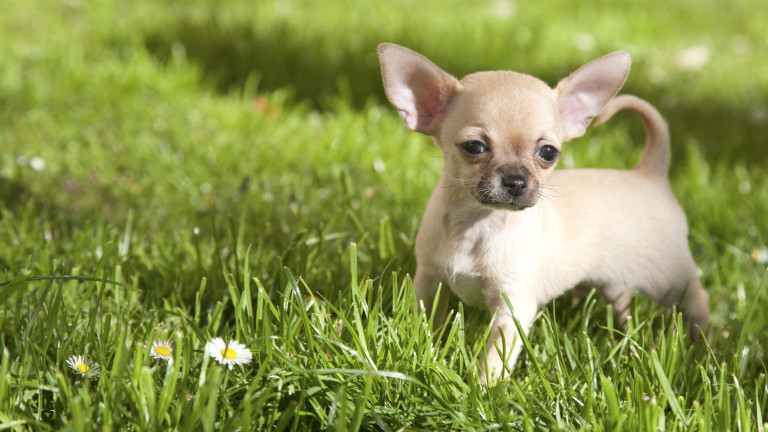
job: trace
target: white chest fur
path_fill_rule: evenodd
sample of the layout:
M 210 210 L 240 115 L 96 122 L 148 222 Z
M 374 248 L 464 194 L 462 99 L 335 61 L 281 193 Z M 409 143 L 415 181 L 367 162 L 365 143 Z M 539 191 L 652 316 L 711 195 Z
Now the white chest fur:
M 500 298 L 500 293 L 503 292 L 510 296 L 517 295 L 538 296 L 539 285 L 546 282 L 546 275 L 541 274 L 540 232 L 535 226 L 536 209 L 532 208 L 521 212 L 502 210 L 491 211 L 483 217 L 475 220 L 471 225 L 465 226 L 459 224 L 444 230 L 445 238 L 441 243 L 439 256 L 442 276 L 448 283 L 452 291 L 466 304 L 474 306 L 489 306 Z

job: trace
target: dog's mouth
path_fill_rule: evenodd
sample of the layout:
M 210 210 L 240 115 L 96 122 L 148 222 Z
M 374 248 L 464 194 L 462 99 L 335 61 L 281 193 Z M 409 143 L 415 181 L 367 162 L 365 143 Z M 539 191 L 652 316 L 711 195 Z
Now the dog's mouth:
M 498 178 L 492 179 L 485 177 L 480 180 L 475 188 L 473 188 L 473 193 L 478 203 L 486 207 L 503 210 L 520 211 L 535 205 L 538 197 L 538 183 L 530 178 L 520 179 L 513 181 Z
M 479 200 L 478 202 L 484 206 L 497 210 L 501 210 L 520 211 L 531 207 L 536 203 L 526 203 L 506 202 L 502 202 L 492 201 L 484 200 L 486 201 Z

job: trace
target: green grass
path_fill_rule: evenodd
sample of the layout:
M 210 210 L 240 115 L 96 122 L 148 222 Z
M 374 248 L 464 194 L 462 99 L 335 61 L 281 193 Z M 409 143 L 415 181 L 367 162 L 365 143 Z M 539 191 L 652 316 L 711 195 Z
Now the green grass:
M 572 2 L 398 2 L 373 5 L 348 1 L 32 1 L 6 4 L 0 18 L 0 415 L 0 430 L 166 429 L 175 430 L 439 430 L 765 430 L 768 419 L 766 264 L 754 252 L 768 247 L 768 182 L 765 178 L 768 86 L 766 12 L 761 0 L 678 2 L 642 1 L 593 3 L 583 8 Z M 440 174 L 440 154 L 425 137 L 407 132 L 393 108 L 384 102 L 374 48 L 382 40 L 417 48 L 456 76 L 480 69 L 509 68 L 533 74 L 552 84 L 582 63 L 614 49 L 630 50 L 635 62 L 626 89 L 655 103 L 669 120 L 674 140 L 673 187 L 689 217 L 691 246 L 712 300 L 713 343 L 691 345 L 679 316 L 643 298 L 636 299 L 628 332 L 614 327 L 608 307 L 596 294 L 575 302 L 568 294 L 541 311 L 511 380 L 485 390 L 476 384 L 478 354 L 484 349 L 490 316 L 452 300 L 453 313 L 445 326 L 432 332 L 429 317 L 412 312 L 413 241 L 425 203 Z M 630 167 L 639 156 L 642 133 L 638 120 L 624 114 L 567 147 L 562 167 Z M 229 371 L 204 354 L 205 342 L 217 336 L 244 342 L 253 352 L 253 363 Z M 66 365 L 67 357 L 85 354 L 102 366 L 97 378 L 84 379 Z M 171 365 L 150 357 L 146 347 L 158 339 L 171 339 L 178 357 Z M 709 61 L 699 68 L 679 66 L 680 51 L 698 45 L 708 46 Z

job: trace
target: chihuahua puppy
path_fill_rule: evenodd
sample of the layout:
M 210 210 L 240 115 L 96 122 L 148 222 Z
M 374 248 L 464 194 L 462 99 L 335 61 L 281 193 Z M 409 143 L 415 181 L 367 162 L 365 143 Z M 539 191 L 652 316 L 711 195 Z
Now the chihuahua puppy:
M 435 308 L 435 323 L 441 324 L 447 312 L 448 296 L 442 293 L 436 301 L 438 287 L 447 285 L 467 305 L 485 307 L 495 317 L 485 356 L 480 361 L 480 381 L 490 385 L 511 371 L 522 347 L 513 316 L 527 335 L 540 306 L 576 286 L 598 287 L 623 323 L 633 292 L 638 291 L 665 305 L 679 304 L 689 320 L 694 341 L 709 324 L 709 297 L 700 285 L 689 246 L 686 217 L 670 189 L 667 174 L 670 161 L 669 135 L 666 123 L 651 105 L 631 95 L 614 97 L 626 80 L 632 62 L 628 53 L 619 51 L 590 62 L 560 82 L 554 89 L 535 77 L 509 71 L 477 72 L 458 80 L 418 53 L 387 42 L 378 47 L 386 95 L 411 130 L 431 136 L 442 151 L 444 172 L 428 203 L 416 241 L 417 268 L 413 284 L 420 307 Z M 646 127 L 646 150 L 634 170 L 554 170 L 564 142 L 582 136 L 593 118 L 603 112 L 596 122 L 605 121 L 621 108 L 638 112 Z

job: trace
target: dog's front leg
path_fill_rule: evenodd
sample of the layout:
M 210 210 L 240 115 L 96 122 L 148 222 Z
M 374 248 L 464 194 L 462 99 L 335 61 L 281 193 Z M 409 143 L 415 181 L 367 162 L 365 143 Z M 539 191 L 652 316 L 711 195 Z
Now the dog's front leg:
M 449 290 L 446 284 L 441 284 L 441 278 L 436 274 L 421 266 L 417 267 L 413 284 L 414 284 L 415 297 L 419 309 L 424 308 L 427 313 L 427 318 L 434 312 L 433 328 L 438 328 L 443 322 L 447 313 L 449 294 Z M 438 294 L 439 286 L 439 296 L 437 300 L 437 304 L 435 304 L 435 298 Z
M 511 372 L 523 345 L 514 322 L 513 315 L 517 319 L 526 336 L 532 326 L 537 310 L 537 304 L 535 298 L 527 296 L 516 296 L 509 298 L 512 311 L 501 297 L 491 306 L 496 313 L 495 320 L 492 324 L 492 330 L 487 345 L 485 358 L 480 358 L 480 382 L 489 385 L 497 382 L 502 378 L 505 371 Z

